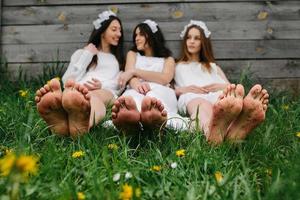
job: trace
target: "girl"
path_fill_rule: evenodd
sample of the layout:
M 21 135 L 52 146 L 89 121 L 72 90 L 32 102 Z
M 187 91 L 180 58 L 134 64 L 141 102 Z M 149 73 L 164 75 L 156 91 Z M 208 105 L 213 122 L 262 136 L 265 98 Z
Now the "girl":
M 184 128 L 185 125 L 177 114 L 177 102 L 175 92 L 168 86 L 174 76 L 175 68 L 175 62 L 169 49 L 165 47 L 165 41 L 162 33 L 156 22 L 149 20 L 145 20 L 144 22 L 137 25 L 133 32 L 133 37 L 134 47 L 128 52 L 126 61 L 125 72 L 120 76 L 119 83 L 121 85 L 125 85 L 129 79 L 129 86 L 122 96 L 115 101 L 112 111 L 112 115 L 113 123 L 119 128 L 125 130 L 133 127 L 138 128 L 140 121 L 143 127 L 155 128 L 160 127 L 169 118 L 167 125 L 176 128 Z
M 70 63 L 62 79 L 63 80 L 65 89 L 62 92 L 59 80 L 53 79 L 46 85 L 37 91 L 35 99 L 37 104 L 37 108 L 39 113 L 49 126 L 51 130 L 61 135 L 67 135 L 76 136 L 88 132 L 90 128 L 98 123 L 106 115 L 106 105 L 116 97 L 118 93 L 118 85 L 117 80 L 119 72 L 123 65 L 123 31 L 120 19 L 111 11 L 103 11 L 93 23 L 94 29 L 91 34 L 87 46 L 78 50 L 72 55 Z
M 216 65 L 212 49 L 210 38 L 210 32 L 202 21 L 191 20 L 185 27 L 181 34 L 182 40 L 182 53 L 176 68 L 175 76 L 176 90 L 176 94 L 179 98 L 178 102 L 178 106 L 181 111 L 187 112 L 194 121 L 192 125 L 195 129 L 196 123 L 200 125 L 208 141 L 219 144 L 226 138 L 232 140 L 244 139 L 250 131 L 264 120 L 268 101 L 268 92 L 259 85 L 254 85 L 244 100 L 244 87 L 238 83 L 238 85 L 230 84 L 220 67 Z

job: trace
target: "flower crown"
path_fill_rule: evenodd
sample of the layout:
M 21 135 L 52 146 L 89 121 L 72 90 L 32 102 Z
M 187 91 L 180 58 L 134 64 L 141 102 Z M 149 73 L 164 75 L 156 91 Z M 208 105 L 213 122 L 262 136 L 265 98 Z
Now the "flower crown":
M 154 33 L 158 31 L 157 25 L 158 27 L 158 24 L 154 21 L 149 19 L 148 19 L 143 22 L 143 23 L 147 24 L 150 28 L 153 34 Z
M 99 29 L 101 27 L 101 23 L 109 19 L 110 16 L 116 16 L 116 14 L 110 10 L 106 11 L 104 11 L 98 15 L 98 19 L 97 19 L 93 21 L 93 26 L 94 24 L 95 29 Z
M 209 38 L 209 37 L 211 33 L 208 29 L 206 25 L 203 21 L 194 20 L 190 20 L 190 23 L 183 28 L 185 29 L 181 32 L 180 37 L 183 38 L 186 33 L 187 29 L 193 25 L 195 25 L 201 28 L 202 29 L 203 29 L 205 37 L 208 38 Z

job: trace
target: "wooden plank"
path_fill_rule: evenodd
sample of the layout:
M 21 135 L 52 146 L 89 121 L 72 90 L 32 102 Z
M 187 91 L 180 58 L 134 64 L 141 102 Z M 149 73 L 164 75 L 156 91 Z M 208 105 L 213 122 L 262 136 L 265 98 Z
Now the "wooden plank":
M 292 60 L 221 60 L 217 61 L 217 63 L 229 77 L 240 77 L 241 73 L 247 72 L 252 75 L 253 78 L 263 79 L 266 78 L 270 79 L 277 78 L 300 78 L 300 60 L 296 60 L 290 59 Z
M 288 76 L 283 78 L 277 77 L 278 73 L 271 77 L 267 75 L 267 78 L 262 75 L 267 74 L 263 67 L 260 72 L 258 77 L 254 77 L 255 83 L 263 84 L 263 87 L 267 89 L 271 95 L 275 92 L 286 91 L 284 92 L 290 91 L 294 96 L 298 97 L 300 94 L 300 77 L 288 77 Z M 43 73 L 43 63 L 35 63 L 33 64 L 8 64 L 8 70 L 10 78 L 16 80 L 19 74 L 19 69 L 21 68 L 23 72 L 26 72 L 28 78 L 33 77 L 37 77 Z M 278 65 L 274 65 L 273 70 L 278 71 L 285 74 L 289 70 L 281 70 L 282 67 Z M 292 61 L 277 60 L 272 61 L 267 61 L 276 64 L 281 63 L 288 63 Z M 235 79 L 239 78 L 239 76 L 231 74 L 230 75 L 227 70 L 227 74 L 230 79 Z M 266 61 L 255 61 L 259 65 L 266 62 Z M 229 70 L 240 70 L 236 67 L 233 67 Z M 235 66 L 230 64 L 231 61 L 225 61 L 228 62 L 228 66 Z M 68 64 L 66 62 L 64 68 L 66 68 Z M 297 62 L 299 66 L 299 60 L 294 62 Z M 238 62 L 245 62 L 243 61 L 235 61 Z M 287 75 L 291 73 L 289 73 L 289 71 Z M 248 61 L 251 62 L 253 61 Z
M 249 41 L 247 40 L 243 41 L 238 40 L 234 41 L 213 41 L 213 45 L 215 54 L 217 59 L 271 59 L 300 58 L 300 40 L 257 40 Z M 86 44 L 83 43 L 61 43 L 57 44 L 51 44 L 43 45 L 45 44 L 13 45 L 3 45 L 3 55 L 7 58 L 8 62 L 13 62 L 17 63 L 24 62 L 39 62 L 64 61 L 68 61 L 72 53 L 78 48 L 80 48 Z M 180 46 L 180 42 L 176 41 L 169 41 L 167 44 L 174 53 L 175 57 L 179 54 Z M 125 43 L 125 46 L 129 47 L 132 43 Z M 59 55 L 56 54 L 59 50 Z
M 217 63 L 223 70 L 228 77 L 232 79 L 233 78 L 235 79 L 240 77 L 241 73 L 244 71 L 248 72 L 253 78 L 258 79 L 275 79 L 292 78 L 297 79 L 295 78 L 300 78 L 300 60 L 294 60 L 219 60 Z M 16 75 L 18 74 L 19 68 L 28 73 L 28 75 L 34 77 L 42 73 L 44 66 L 52 66 L 56 64 L 44 63 L 9 63 L 8 68 L 10 72 Z M 65 67 L 67 67 L 69 63 L 65 63 Z
M 44 0 L 25 0 L 27 1 L 21 0 L 4 0 L 4 5 L 7 6 L 16 6 L 41 5 L 80 5 L 85 4 L 83 5 L 92 4 L 114 4 L 143 3 L 161 3 L 163 2 L 168 3 L 189 2 L 207 2 L 208 0 L 158 0 L 160 1 L 152 0 L 114 0 L 110 1 L 104 0 L 85 0 L 87 1 L 79 0 L 48 0 L 50 1 Z M 235 2 L 248 1 L 246 2 L 253 1 L 262 1 L 260 0 L 209 0 L 211 2 L 225 2 L 223 1 L 230 2 Z M 270 0 L 270 2 L 275 1 L 277 0 Z
M 271 95 L 274 93 L 283 92 L 287 93 L 287 92 L 291 94 L 295 97 L 299 98 L 300 96 L 300 79 L 298 78 L 284 78 L 282 79 L 260 79 L 259 81 L 268 91 Z M 271 97 L 272 99 L 272 96 Z
M 206 3 L 178 3 L 174 4 L 164 3 L 151 4 L 146 6 L 141 4 L 107 5 L 92 6 L 84 5 L 58 6 L 44 6 L 20 7 L 5 7 L 3 14 L 3 21 L 4 25 L 26 25 L 61 24 L 90 24 L 97 16 L 100 12 L 109 8 L 113 7 L 118 10 L 118 15 L 122 20 L 124 22 L 140 22 L 147 18 L 151 18 L 160 22 L 186 22 L 192 19 L 200 19 L 206 22 L 211 21 L 260 21 L 277 20 L 281 21 L 286 20 L 299 20 L 299 11 L 300 1 L 286 1 L 273 4 L 265 4 L 261 2 L 236 2 L 226 3 L 222 2 Z M 261 11 L 266 11 L 267 15 L 265 19 L 258 19 L 258 16 Z
M 300 39 L 300 20 L 298 21 L 277 21 L 265 22 L 267 21 L 259 22 L 237 22 L 233 23 L 227 21 L 222 23 L 218 22 L 208 22 L 207 24 L 212 33 L 212 40 L 247 40 L 270 39 Z M 36 44 L 57 43 L 61 42 L 63 43 L 86 42 L 93 27 L 91 24 L 75 24 L 73 25 L 50 25 L 28 26 L 4 26 L 3 29 L 2 44 Z M 161 22 L 159 24 L 165 36 L 166 40 L 180 40 L 179 34 L 183 29 L 183 28 L 186 23 L 182 22 L 174 23 Z M 125 35 L 125 41 L 132 41 L 132 31 L 137 23 L 125 23 L 123 24 Z

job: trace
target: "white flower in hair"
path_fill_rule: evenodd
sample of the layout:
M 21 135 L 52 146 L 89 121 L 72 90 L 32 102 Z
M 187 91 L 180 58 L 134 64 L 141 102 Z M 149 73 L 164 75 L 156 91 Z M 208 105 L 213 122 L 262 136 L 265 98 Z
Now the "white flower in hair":
M 186 33 L 187 30 L 190 26 L 195 25 L 201 28 L 202 29 L 203 29 L 206 39 L 207 37 L 208 39 L 211 33 L 208 29 L 206 25 L 203 21 L 194 20 L 190 20 L 190 23 L 183 28 L 185 29 L 181 32 L 180 37 L 183 38 Z
M 157 25 L 158 27 L 158 24 L 154 21 L 149 19 L 148 19 L 143 22 L 143 23 L 147 24 L 150 28 L 153 34 L 154 33 L 158 31 Z
M 116 14 L 110 10 L 106 11 L 104 11 L 98 15 L 98 19 L 97 19 L 93 21 L 93 26 L 94 24 L 95 29 L 99 29 L 101 27 L 101 23 L 109 19 L 110 16 L 116 16 Z

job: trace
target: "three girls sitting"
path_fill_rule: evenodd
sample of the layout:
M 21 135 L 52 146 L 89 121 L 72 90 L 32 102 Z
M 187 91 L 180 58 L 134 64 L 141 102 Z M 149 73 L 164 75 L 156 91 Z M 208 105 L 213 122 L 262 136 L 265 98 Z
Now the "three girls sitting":
M 151 20 L 146 20 L 136 26 L 133 32 L 133 48 L 127 53 L 125 72 L 118 74 L 123 65 L 123 33 L 120 19 L 113 13 L 108 10 L 99 15 L 99 19 L 95 20 L 94 24 L 95 28 L 86 47 L 77 51 L 72 55 L 70 64 L 63 78 L 66 87 L 62 93 L 59 82 L 55 79 L 37 91 L 36 99 L 38 111 L 42 117 L 55 133 L 74 136 L 88 132 L 90 128 L 100 122 L 106 114 L 106 106 L 113 100 L 112 117 L 113 122 L 118 129 L 128 132 L 143 128 L 154 129 L 164 125 L 176 128 L 187 129 L 185 120 L 177 114 L 177 109 L 188 114 L 192 120 L 192 128 L 199 123 L 208 141 L 214 143 L 221 143 L 224 139 L 235 140 L 245 139 L 249 132 L 264 120 L 268 102 L 268 92 L 259 85 L 254 85 L 245 98 L 243 85 L 230 84 L 220 67 L 215 64 L 210 38 L 210 32 L 202 21 L 192 21 L 186 25 L 182 33 L 182 53 L 177 66 L 171 55 L 171 51 L 166 47 L 163 35 L 157 23 Z M 124 88 L 129 83 L 123 95 L 116 99 L 120 88 Z M 175 78 L 175 91 L 169 87 L 169 83 Z M 176 94 L 179 99 L 177 104 Z

